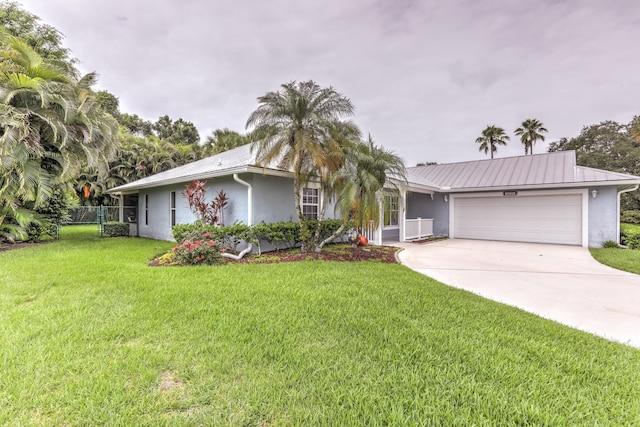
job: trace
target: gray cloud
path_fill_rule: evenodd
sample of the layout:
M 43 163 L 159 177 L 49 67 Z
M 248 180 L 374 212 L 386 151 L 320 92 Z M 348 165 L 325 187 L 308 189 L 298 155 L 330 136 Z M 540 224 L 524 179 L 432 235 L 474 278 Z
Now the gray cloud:
M 547 141 L 578 134 L 582 126 L 608 119 L 626 122 L 639 112 L 637 41 L 640 37 L 640 10 L 633 0 L 516 2 L 505 0 L 403 1 L 364 0 L 319 2 L 286 0 L 259 2 L 244 0 L 136 1 L 114 0 L 81 7 L 68 0 L 21 0 L 25 7 L 66 34 L 66 44 L 81 61 L 82 71 L 99 71 L 101 86 L 120 97 L 121 109 L 154 120 L 163 113 L 193 121 L 203 136 L 221 126 L 243 131 L 247 115 L 257 107 L 256 98 L 288 81 L 312 79 L 323 85 L 331 85 L 354 101 L 357 112 L 354 120 L 379 143 L 398 152 L 411 165 L 419 161 L 459 161 L 482 158 L 474 141 L 486 124 L 496 124 L 511 132 L 528 117 L 539 118 L 550 131 Z M 523 149 L 515 139 L 497 155 L 520 155 Z

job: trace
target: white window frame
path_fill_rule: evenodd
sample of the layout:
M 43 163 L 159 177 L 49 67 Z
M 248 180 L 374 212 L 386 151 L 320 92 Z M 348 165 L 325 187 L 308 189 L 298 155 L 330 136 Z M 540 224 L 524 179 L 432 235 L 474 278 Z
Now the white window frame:
M 147 192 L 144 196 L 144 200 L 145 220 L 145 225 L 148 225 L 149 221 L 149 195 Z
M 317 219 L 320 213 L 322 197 L 322 193 L 319 185 L 308 185 L 302 188 L 300 198 L 300 207 L 305 218 L 313 220 Z M 315 217 L 310 217 L 305 214 L 305 207 L 313 207 L 314 205 L 316 208 Z M 315 196 L 311 195 L 311 196 L 304 194 L 308 190 L 313 190 L 317 193 Z M 315 197 L 315 202 L 304 201 L 306 197 Z
M 171 191 L 170 194 L 170 204 L 169 202 L 170 208 L 170 225 L 175 227 L 176 223 L 176 191 Z
M 396 194 L 385 193 L 383 197 L 383 204 L 382 208 L 383 212 L 383 229 L 395 229 L 399 228 L 400 222 L 400 196 Z M 395 213 L 395 224 L 391 224 L 392 213 Z M 395 206 L 391 205 L 395 199 Z M 387 224 L 387 219 L 389 219 L 389 224 Z M 390 208 L 395 207 L 395 210 Z

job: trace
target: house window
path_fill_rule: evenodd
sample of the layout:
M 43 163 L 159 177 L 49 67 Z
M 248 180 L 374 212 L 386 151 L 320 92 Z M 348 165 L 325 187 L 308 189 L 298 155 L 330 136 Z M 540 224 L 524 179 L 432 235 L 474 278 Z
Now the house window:
M 393 226 L 398 226 L 399 210 L 399 197 L 391 195 L 384 195 L 384 227 Z
M 149 215 L 149 195 L 147 194 L 145 194 L 144 201 L 145 220 L 145 225 L 148 225 Z
M 170 195 L 170 216 L 171 226 L 177 225 L 176 224 L 176 192 L 171 190 Z
M 302 212 L 306 219 L 318 219 L 319 203 L 319 188 L 310 188 L 304 187 L 302 193 Z

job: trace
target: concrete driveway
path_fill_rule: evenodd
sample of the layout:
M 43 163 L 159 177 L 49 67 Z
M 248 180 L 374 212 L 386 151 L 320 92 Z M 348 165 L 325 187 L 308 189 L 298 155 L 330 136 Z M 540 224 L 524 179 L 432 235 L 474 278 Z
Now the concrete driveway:
M 454 239 L 422 244 L 410 243 L 399 243 L 405 249 L 399 253 L 400 261 L 406 266 L 448 285 L 467 290 L 487 298 L 507 304 L 578 329 L 592 333 L 608 339 L 640 348 L 640 276 L 610 268 L 595 261 L 586 248 L 570 246 L 467 240 Z

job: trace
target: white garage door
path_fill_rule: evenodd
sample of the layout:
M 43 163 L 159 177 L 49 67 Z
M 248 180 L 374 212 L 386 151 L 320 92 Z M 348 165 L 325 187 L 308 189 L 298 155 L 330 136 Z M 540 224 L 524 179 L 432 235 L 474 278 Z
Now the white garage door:
M 454 211 L 454 237 L 472 239 L 563 244 L 582 245 L 582 194 L 571 194 L 566 195 L 525 196 L 521 195 L 513 196 L 481 197 L 461 197 L 455 198 Z

